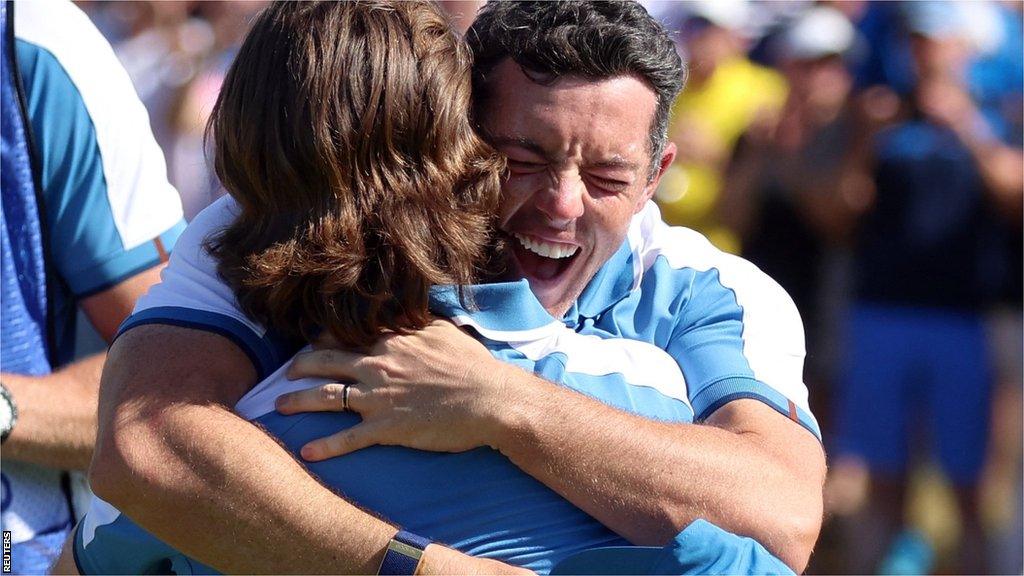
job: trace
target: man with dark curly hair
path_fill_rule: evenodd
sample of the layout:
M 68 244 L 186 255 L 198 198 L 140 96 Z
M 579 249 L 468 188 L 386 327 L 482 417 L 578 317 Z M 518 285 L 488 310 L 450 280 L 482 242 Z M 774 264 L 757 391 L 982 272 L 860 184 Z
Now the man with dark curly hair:
M 227 298 L 225 306 L 196 301 L 183 286 L 196 278 L 166 283 L 159 294 L 142 303 L 111 351 L 101 408 L 102 426 L 92 476 L 95 492 L 181 551 L 225 571 L 369 572 L 399 556 L 421 558 L 419 572 L 469 570 L 446 561 L 424 536 L 453 543 L 456 548 L 546 570 L 568 552 L 584 519 L 538 503 L 520 507 L 519 495 L 494 488 L 516 474 L 568 503 L 610 535 L 602 543 L 664 545 L 702 521 L 757 540 L 796 571 L 804 569 L 820 527 L 824 457 L 802 379 L 803 331 L 795 307 L 780 287 L 749 264 L 715 249 L 695 232 L 666 227 L 649 198 L 676 153 L 665 134 L 669 106 L 683 83 L 682 65 L 665 31 L 637 3 L 494 3 L 487 5 L 466 36 L 473 50 L 476 117 L 482 135 L 509 159 L 497 224 L 511 251 L 506 281 L 482 290 L 468 309 L 450 298 L 434 310 L 478 335 L 479 341 L 447 322 L 435 321 L 419 332 L 389 334 L 370 347 L 342 349 L 330 337 L 283 368 L 291 352 Z M 350 475 L 336 487 L 355 501 L 417 530 L 418 538 L 358 510 L 318 484 L 280 447 L 230 409 L 266 402 L 264 383 L 250 392 L 258 377 L 276 371 L 291 377 L 320 376 L 330 380 L 296 385 L 277 402 L 277 415 L 296 424 L 276 433 L 320 474 Z M 221 286 L 214 267 L 186 268 Z M 687 417 L 667 417 L 657 406 L 687 411 Z M 543 524 L 544 531 L 517 533 L 513 528 Z M 491 457 L 511 467 L 488 468 Z

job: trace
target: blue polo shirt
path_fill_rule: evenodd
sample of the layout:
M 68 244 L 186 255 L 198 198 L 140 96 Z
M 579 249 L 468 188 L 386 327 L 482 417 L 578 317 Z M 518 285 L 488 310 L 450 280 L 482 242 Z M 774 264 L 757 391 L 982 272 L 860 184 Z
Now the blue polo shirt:
M 733 398 L 757 398 L 818 434 L 817 425 L 806 406 L 806 390 L 801 381 L 803 346 L 799 317 L 785 293 L 752 265 L 716 250 L 696 232 L 666 227 L 652 204 L 633 222 L 628 239 L 563 318 L 552 318 L 533 296 L 526 281 L 469 287 L 473 309 L 465 307 L 451 288 L 436 288 L 431 294 L 432 311 L 472 330 L 484 345 L 499 358 L 616 407 L 653 419 L 686 423 L 702 418 Z M 398 447 L 379 446 L 308 466 L 319 479 L 352 501 L 408 529 L 473 555 L 495 558 L 545 573 L 563 557 L 598 546 L 627 545 L 625 541 L 491 449 L 478 449 L 456 454 L 430 453 Z M 324 383 L 316 379 L 289 381 L 282 375 L 295 349 L 240 314 L 230 291 L 216 276 L 215 265 L 202 247 L 204 239 L 231 220 L 237 208 L 226 198 L 200 215 L 179 242 L 164 282 L 143 299 L 123 330 L 145 323 L 163 323 L 209 330 L 227 336 L 246 351 L 264 378 L 235 408 L 242 415 L 258 422 L 295 453 L 306 442 L 354 425 L 360 420 L 351 413 L 319 413 L 282 416 L 273 411 L 274 398 L 283 393 Z M 146 546 L 123 544 L 148 537 L 107 504 L 97 500 L 75 538 L 79 567 L 86 572 L 143 572 L 166 564 L 200 566 L 163 545 L 151 542 L 154 553 L 138 561 Z
M 1005 232 L 989 200 L 982 177 L 971 154 L 950 129 L 922 121 L 910 121 L 888 128 L 879 134 L 875 142 L 876 165 L 874 179 L 877 189 L 877 199 L 873 210 L 865 217 L 858 234 L 855 253 L 857 275 L 855 292 L 858 300 L 888 305 L 921 306 L 971 311 L 980 310 L 993 303 L 1009 274 Z

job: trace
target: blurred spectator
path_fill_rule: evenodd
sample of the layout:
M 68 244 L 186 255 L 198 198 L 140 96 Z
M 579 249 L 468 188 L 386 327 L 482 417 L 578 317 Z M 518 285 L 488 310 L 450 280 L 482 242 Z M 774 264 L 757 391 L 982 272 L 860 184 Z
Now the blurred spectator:
M 250 20 L 266 3 L 262 1 L 250 0 L 234 0 L 215 2 L 199 2 L 193 16 L 207 22 L 212 32 L 212 42 L 195 74 L 177 93 L 176 105 L 172 110 L 170 119 L 175 131 L 173 143 L 166 148 L 171 180 L 181 191 L 186 218 L 190 219 L 225 192 L 215 174 L 208 155 L 204 137 L 207 120 L 219 93 L 223 79 L 240 43 L 248 29 Z
M 665 220 L 671 224 L 688 226 L 704 233 L 720 248 L 735 252 L 740 248 L 733 233 L 715 220 L 715 208 L 719 200 L 723 171 L 740 136 L 754 125 L 763 130 L 770 130 L 786 98 L 786 84 L 781 74 L 753 63 L 744 56 L 746 42 L 742 35 L 750 14 L 748 3 L 740 0 L 721 0 L 684 4 L 681 38 L 688 67 L 687 84 L 673 107 L 669 138 L 679 147 L 676 162 L 663 177 L 656 196 Z
M 1007 248 L 1011 269 L 1001 291 L 998 305 L 989 318 L 989 332 L 996 378 L 994 395 L 989 459 L 983 479 L 983 497 L 992 536 L 989 548 L 993 573 L 1020 574 L 1024 569 L 1022 510 L 1022 426 L 1024 343 L 1024 262 L 1022 224 L 1024 213 L 1024 189 L 1007 187 L 1004 194 L 995 200 L 1002 206 L 1003 224 L 1007 231 Z M 978 34 L 984 54 L 970 69 L 972 91 L 990 122 L 1002 123 L 1011 143 L 1021 150 L 1024 119 L 1024 37 L 1021 14 L 1024 4 L 1016 2 L 990 5 L 994 18 L 989 18 L 988 35 Z
M 115 51 L 127 70 L 148 111 L 156 138 L 167 157 L 169 179 L 181 192 L 186 218 L 191 218 L 224 192 L 207 160 L 204 138 L 206 120 L 219 92 L 220 84 L 237 46 L 247 29 L 249 20 L 266 2 L 258 0 L 239 0 L 208 2 L 158 0 L 138 2 L 119 2 L 97 1 L 79 2 L 98 26 L 110 35 Z
M 850 211 L 841 205 L 844 201 L 837 184 L 848 146 L 853 140 L 854 126 L 845 106 L 853 83 L 843 58 L 855 45 L 856 31 L 843 14 L 829 7 L 814 7 L 796 20 L 777 38 L 776 49 L 790 91 L 774 125 L 754 125 L 741 138 L 729 168 L 718 211 L 720 222 L 736 233 L 742 242 L 742 254 L 780 283 L 794 299 L 804 321 L 808 353 L 805 376 L 819 401 L 825 399 L 833 354 L 825 353 L 835 320 L 821 309 L 826 279 L 838 262 L 837 246 L 849 224 L 842 216 Z
M 1019 193 L 1022 185 L 1020 148 L 1006 145 L 1007 131 L 986 117 L 971 98 L 968 72 L 976 53 L 962 4 L 925 2 L 899 5 L 908 31 L 914 84 L 904 107 L 906 117 L 895 117 L 871 139 L 859 182 L 870 182 L 870 203 L 857 231 L 855 251 L 856 280 L 848 328 L 848 354 L 837 416 L 839 469 L 856 460 L 865 462 L 871 473 L 871 493 L 851 543 L 851 571 L 866 573 L 874 570 L 922 573 L 928 570 L 928 555 L 920 551 L 921 538 L 901 532 L 910 446 L 925 415 L 933 452 L 955 490 L 960 510 L 962 537 L 958 572 L 984 573 L 985 559 L 976 488 L 986 453 L 992 373 L 986 346 L 984 311 L 994 303 L 1009 267 L 1005 230 L 998 213 L 1013 210 L 1007 198 Z M 877 110 L 868 110 L 863 118 L 880 120 Z
M 184 224 L 177 192 L 167 183 L 164 159 L 151 133 L 144 108 L 108 44 L 83 13 L 67 2 L 38 0 L 0 5 L 0 28 L 5 35 L 2 45 L 2 199 L 0 206 L 0 300 L 3 304 L 0 326 L 0 425 L 3 447 L 1 524 L 12 545 L 9 561 L 15 574 L 41 574 L 53 562 L 75 518 L 68 470 L 83 470 L 89 465 L 96 433 L 97 394 L 105 353 L 75 360 L 75 316 L 79 306 L 99 333 L 109 342 L 142 293 L 158 280 L 158 274 Z

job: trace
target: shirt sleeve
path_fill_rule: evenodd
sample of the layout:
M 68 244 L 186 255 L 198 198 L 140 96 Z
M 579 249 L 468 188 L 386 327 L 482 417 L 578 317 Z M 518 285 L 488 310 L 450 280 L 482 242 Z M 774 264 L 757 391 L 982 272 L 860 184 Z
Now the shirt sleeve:
M 724 255 L 720 265 L 697 273 L 693 277 L 690 297 L 683 309 L 667 350 L 679 362 L 687 381 L 689 396 L 698 421 L 705 419 L 721 406 L 733 400 L 747 398 L 759 400 L 805 427 L 820 439 L 820 429 L 809 408 L 807 389 L 802 380 L 803 363 L 805 355 L 803 326 L 797 310 L 790 297 L 779 285 L 753 265 L 735 256 Z
M 183 555 L 142 528 L 105 501 L 93 496 L 89 510 L 75 529 L 72 548 L 75 564 L 80 574 L 217 574 L 213 570 Z
M 165 324 L 213 332 L 229 339 L 243 350 L 251 360 L 261 380 L 270 375 L 296 352 L 301 344 L 278 335 L 249 318 L 240 308 L 233 292 L 218 274 L 216 261 L 208 251 L 206 245 L 208 239 L 233 221 L 237 212 L 237 204 L 229 197 L 223 197 L 197 215 L 181 236 L 167 266 L 161 273 L 161 282 L 139 299 L 132 314 L 119 329 L 119 335 L 137 326 L 149 324 Z
M 164 260 L 184 227 L 180 197 L 168 181 L 165 160 L 153 136 L 146 111 L 112 49 L 85 14 L 68 1 L 42 0 L 17 4 L 15 12 L 16 49 L 25 90 L 26 107 L 30 118 L 52 256 L 56 267 L 75 295 L 82 297 L 100 292 Z

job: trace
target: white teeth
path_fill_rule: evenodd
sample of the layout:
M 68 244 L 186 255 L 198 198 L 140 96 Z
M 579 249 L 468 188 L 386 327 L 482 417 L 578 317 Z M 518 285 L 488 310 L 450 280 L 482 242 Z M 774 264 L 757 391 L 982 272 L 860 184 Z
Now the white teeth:
M 579 247 L 565 244 L 545 242 L 540 240 L 533 239 L 527 236 L 516 233 L 513 234 L 523 247 L 532 252 L 541 256 L 554 259 L 561 259 L 573 256 L 577 251 Z

